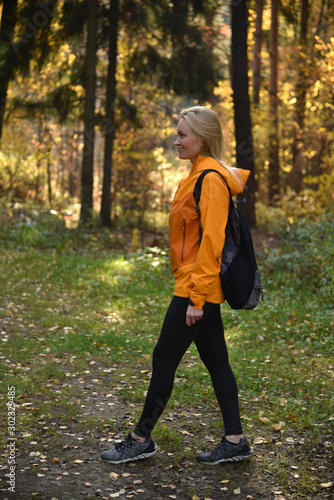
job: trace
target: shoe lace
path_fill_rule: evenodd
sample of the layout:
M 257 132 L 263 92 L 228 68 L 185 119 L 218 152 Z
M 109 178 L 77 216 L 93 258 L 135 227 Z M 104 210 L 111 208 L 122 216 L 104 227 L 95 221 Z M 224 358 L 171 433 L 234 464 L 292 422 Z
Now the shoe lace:
M 131 438 L 127 438 L 121 442 L 117 444 L 116 443 L 115 449 L 120 452 L 122 452 L 127 448 L 131 448 L 133 444 L 133 442 Z
M 212 453 L 214 456 L 215 457 L 221 453 L 222 450 L 224 454 L 225 453 L 226 441 L 221 441 L 214 449 L 212 452 Z

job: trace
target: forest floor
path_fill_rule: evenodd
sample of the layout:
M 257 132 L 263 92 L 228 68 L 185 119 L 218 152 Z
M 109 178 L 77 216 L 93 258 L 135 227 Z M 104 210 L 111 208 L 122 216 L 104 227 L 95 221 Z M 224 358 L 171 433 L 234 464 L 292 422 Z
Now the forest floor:
M 0 427 L 3 438 L 0 491 L 0 499 L 30 500 L 124 499 L 152 500 L 309 499 L 332 499 L 334 474 L 332 432 L 333 415 L 330 382 L 333 375 L 333 357 L 329 347 L 333 323 L 332 314 L 326 306 L 320 307 L 311 319 L 308 299 L 283 305 L 274 295 L 280 294 L 278 281 L 267 283 L 268 295 L 265 302 L 259 306 L 261 314 L 224 312 L 231 362 L 239 384 L 241 414 L 245 433 L 254 451 L 254 456 L 245 462 L 210 466 L 197 464 L 196 455 L 217 445 L 221 435 L 221 420 L 208 375 L 204 371 L 194 348 L 189 349 L 180 366 L 171 400 L 155 430 L 154 438 L 159 448 L 157 454 L 149 459 L 123 465 L 113 465 L 101 461 L 100 453 L 124 438 L 139 416 L 150 376 L 151 354 L 170 295 L 171 284 L 168 257 L 164 252 L 140 253 L 127 259 L 97 249 L 69 251 L 6 245 L 0 257 L 2 272 L 6 285 L 0 296 L 1 325 L 2 407 L 4 414 Z M 278 246 L 279 240 L 273 235 L 259 231 L 255 235 L 257 251 L 267 254 Z M 9 419 L 8 401 L 15 403 L 15 423 Z
M 155 456 L 138 462 L 121 465 L 113 465 L 101 461 L 99 454 L 125 437 L 124 433 L 102 431 L 101 424 L 107 422 L 111 416 L 119 428 L 130 429 L 134 406 L 139 411 L 140 405 L 126 402 L 116 395 L 119 382 L 113 379 L 109 364 L 102 364 L 90 357 L 81 376 L 75 375 L 77 368 L 67 361 L 58 364 L 58 369 L 71 378 L 71 390 L 66 395 L 66 408 L 60 412 L 61 401 L 52 401 L 62 384 L 53 380 L 48 414 L 43 414 L 39 408 L 39 403 L 44 397 L 40 394 L 18 396 L 18 421 L 24 409 L 37 416 L 22 436 L 16 450 L 17 458 L 15 493 L 8 492 L 8 478 L 4 477 L 1 484 L 1 498 L 22 500 L 29 499 L 51 500 L 102 499 L 117 498 L 145 500 L 165 500 L 170 499 L 189 500 L 272 499 L 277 500 L 301 498 L 332 499 L 332 485 L 329 478 L 333 478 L 334 468 L 330 458 L 330 444 L 324 435 L 313 447 L 306 441 L 304 433 L 291 432 L 283 438 L 279 432 L 258 430 L 259 435 L 250 440 L 255 455 L 248 461 L 214 466 L 204 466 L 197 463 L 196 456 L 201 450 L 195 448 L 195 435 L 200 434 L 203 451 L 207 451 L 217 443 L 218 437 L 214 438 L 209 430 L 201 424 L 219 418 L 218 412 L 209 411 L 204 407 L 187 405 L 183 410 L 168 411 L 162 421 L 162 426 L 171 426 L 182 441 L 183 451 L 173 452 L 173 438 L 164 443 Z M 305 492 L 299 483 L 299 478 L 308 474 L 314 491 Z M 75 417 L 68 410 L 69 405 L 79 410 Z M 121 371 L 122 367 L 113 362 L 112 368 Z M 8 450 L 1 456 L 6 460 Z

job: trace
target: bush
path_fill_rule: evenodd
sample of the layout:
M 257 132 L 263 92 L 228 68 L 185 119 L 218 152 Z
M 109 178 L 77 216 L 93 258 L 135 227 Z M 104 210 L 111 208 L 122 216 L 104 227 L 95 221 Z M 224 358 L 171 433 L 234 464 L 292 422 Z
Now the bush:
M 305 293 L 310 292 L 329 300 L 332 296 L 334 276 L 333 268 L 334 254 L 333 211 L 317 217 L 317 221 L 311 221 L 306 218 L 301 218 L 286 228 L 283 238 L 283 245 L 281 249 L 274 251 L 264 264 L 266 268 L 265 273 L 271 275 L 275 275 L 275 279 L 279 282 L 281 286 L 289 286 L 289 282 L 293 281 L 294 287 L 298 286 L 303 287 Z

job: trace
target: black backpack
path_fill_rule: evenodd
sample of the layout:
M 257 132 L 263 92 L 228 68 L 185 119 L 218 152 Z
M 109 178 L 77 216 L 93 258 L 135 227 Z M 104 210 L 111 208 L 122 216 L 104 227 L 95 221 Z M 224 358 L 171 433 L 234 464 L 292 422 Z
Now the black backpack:
M 202 183 L 205 175 L 210 172 L 215 172 L 219 174 L 225 183 L 228 189 L 230 197 L 230 203 L 228 219 L 225 231 L 225 242 L 223 250 L 221 268 L 220 274 L 224 296 L 231 308 L 236 309 L 254 309 L 258 303 L 262 290 L 261 277 L 257 266 L 251 234 L 249 229 L 246 223 L 236 208 L 233 201 L 230 190 L 223 176 L 217 170 L 211 169 L 206 169 L 199 177 L 195 185 L 193 194 L 196 205 L 196 210 L 199 216 L 199 228 L 200 234 L 199 243 L 201 243 L 202 235 L 201 220 L 199 203 L 201 194 Z

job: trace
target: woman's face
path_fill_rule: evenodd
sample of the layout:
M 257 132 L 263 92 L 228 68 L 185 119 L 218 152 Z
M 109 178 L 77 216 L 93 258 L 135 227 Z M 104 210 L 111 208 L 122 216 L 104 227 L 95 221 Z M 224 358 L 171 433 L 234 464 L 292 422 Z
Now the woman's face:
M 189 159 L 193 163 L 197 158 L 201 151 L 202 143 L 200 139 L 192 130 L 185 118 L 182 118 L 179 122 L 177 128 L 177 138 L 174 143 L 177 148 L 180 159 Z

